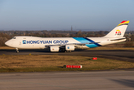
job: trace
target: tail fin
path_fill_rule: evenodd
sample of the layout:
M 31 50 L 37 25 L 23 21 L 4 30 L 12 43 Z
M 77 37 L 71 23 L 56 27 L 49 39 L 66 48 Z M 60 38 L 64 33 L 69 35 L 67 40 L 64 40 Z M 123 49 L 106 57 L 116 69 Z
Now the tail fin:
M 123 21 L 115 27 L 112 31 L 108 33 L 105 37 L 123 37 L 127 28 L 129 21 Z

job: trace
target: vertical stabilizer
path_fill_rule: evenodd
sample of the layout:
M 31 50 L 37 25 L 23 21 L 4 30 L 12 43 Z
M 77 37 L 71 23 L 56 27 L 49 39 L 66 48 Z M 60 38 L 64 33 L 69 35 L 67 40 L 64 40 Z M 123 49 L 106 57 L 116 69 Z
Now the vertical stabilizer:
M 123 21 L 115 27 L 112 31 L 108 33 L 105 37 L 123 37 L 127 28 L 129 21 Z

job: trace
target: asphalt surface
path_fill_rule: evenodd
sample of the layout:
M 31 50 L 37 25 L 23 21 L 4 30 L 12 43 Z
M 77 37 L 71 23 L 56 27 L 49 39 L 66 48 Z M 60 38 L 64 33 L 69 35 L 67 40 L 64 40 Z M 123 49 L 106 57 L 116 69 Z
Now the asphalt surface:
M 35 73 L 4 73 L 0 74 L 0 90 L 134 90 L 134 71 L 97 71 L 93 72 L 53 72 Z
M 66 52 L 66 53 L 64 52 L 52 53 L 48 51 L 42 50 L 20 50 L 19 54 L 18 52 L 17 54 L 15 50 L 3 49 L 1 49 L 0 51 L 0 55 L 4 55 L 2 54 L 9 55 L 30 55 L 28 54 L 36 55 L 55 55 L 53 54 L 60 55 L 66 55 L 79 56 L 77 55 L 82 56 L 97 57 L 112 59 L 120 60 L 125 61 L 134 62 L 134 50 L 78 50 L 71 52 Z

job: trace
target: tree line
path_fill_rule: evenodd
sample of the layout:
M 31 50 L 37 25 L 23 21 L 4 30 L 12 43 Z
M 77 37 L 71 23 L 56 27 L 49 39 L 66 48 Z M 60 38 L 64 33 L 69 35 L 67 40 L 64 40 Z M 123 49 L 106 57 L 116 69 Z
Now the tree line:
M 5 42 L 15 36 L 30 36 L 45 37 L 99 37 L 104 36 L 109 32 L 107 31 L 56 31 L 54 30 L 50 31 L 45 30 L 41 31 L 1 31 L 0 34 L 0 46 L 5 46 Z M 125 47 L 133 47 L 134 45 L 134 33 L 133 31 L 131 32 L 127 32 L 125 35 L 126 39 L 127 39 L 125 43 L 124 44 Z

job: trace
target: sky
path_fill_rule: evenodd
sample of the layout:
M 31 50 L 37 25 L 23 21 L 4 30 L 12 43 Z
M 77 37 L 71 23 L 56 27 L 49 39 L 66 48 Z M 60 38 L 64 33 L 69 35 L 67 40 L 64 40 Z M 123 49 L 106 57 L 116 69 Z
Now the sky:
M 134 30 L 134 0 L 0 0 L 0 30 L 71 30 L 71 25 L 74 31 L 75 30 L 103 30 L 107 31 L 111 30 L 121 22 L 121 21 L 126 20 L 130 20 L 129 27 L 128 25 L 128 30 Z

